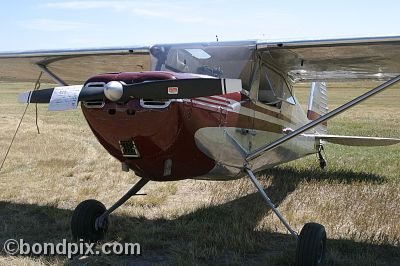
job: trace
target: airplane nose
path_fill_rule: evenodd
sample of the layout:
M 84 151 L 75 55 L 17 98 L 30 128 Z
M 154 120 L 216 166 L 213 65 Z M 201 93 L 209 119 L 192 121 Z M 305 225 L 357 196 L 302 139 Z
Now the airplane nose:
M 102 108 L 93 108 L 83 105 L 82 110 L 89 125 L 96 137 L 109 153 L 132 169 L 136 175 L 159 181 L 183 179 L 201 175 L 207 173 L 215 166 L 215 162 L 207 157 L 197 148 L 194 138 L 194 131 L 187 123 L 190 118 L 187 114 L 191 107 L 183 102 L 170 102 L 168 106 L 164 108 L 145 107 L 143 99 L 134 99 L 125 104 L 121 104 L 110 102 L 106 103 Z
M 104 94 L 107 99 L 100 104 L 91 105 L 87 102 L 82 105 L 82 110 L 91 129 L 101 144 L 106 148 L 108 152 L 131 169 L 138 175 L 154 180 L 177 180 L 202 175 L 208 172 L 215 166 L 215 162 L 209 158 L 197 148 L 194 137 L 197 128 L 190 119 L 192 108 L 191 102 L 186 102 L 181 99 L 168 99 L 164 100 L 144 99 L 131 96 L 127 102 L 119 102 L 124 92 L 124 86 L 121 82 L 128 84 L 138 83 L 155 80 L 165 80 L 176 79 L 177 73 L 156 71 L 156 72 L 114 73 L 103 74 L 92 77 L 84 85 L 92 83 L 96 86 L 104 83 Z

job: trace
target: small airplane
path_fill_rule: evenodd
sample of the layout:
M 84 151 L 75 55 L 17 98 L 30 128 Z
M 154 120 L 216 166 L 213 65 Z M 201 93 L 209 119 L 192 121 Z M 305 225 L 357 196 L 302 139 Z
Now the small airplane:
M 47 103 L 51 111 L 74 109 L 81 103 L 81 109 L 93 133 L 104 148 L 121 163 L 124 171 L 132 170 L 141 179 L 120 199 L 108 209 L 100 202 L 92 199 L 84 201 L 75 208 L 71 221 L 72 238 L 93 241 L 102 239 L 108 228 L 110 214 L 135 194 L 150 181 L 169 181 L 187 179 L 230 180 L 249 176 L 265 201 L 287 229 L 297 240 L 296 260 L 298 265 L 324 265 L 326 250 L 326 233 L 322 224 L 306 223 L 299 234 L 290 226 L 266 193 L 255 175 L 262 170 L 312 154 L 318 154 L 320 166 L 325 167 L 324 142 L 357 146 L 379 146 L 399 143 L 400 139 L 388 138 L 327 135 L 327 121 L 332 118 L 400 81 L 400 37 L 379 37 L 345 39 L 280 42 L 250 41 L 179 44 L 162 44 L 145 47 L 20 52 L 0 53 L 0 80 L 37 81 L 35 89 L 19 96 L 19 101 L 25 103 Z M 381 85 L 329 112 L 326 81 L 344 81 L 366 79 L 383 81 Z M 293 93 L 293 84 L 300 82 L 311 82 L 308 112 L 304 111 Z M 39 89 L 41 81 L 55 81 L 59 86 L 53 88 Z M 48 76 L 42 79 L 42 73 Z

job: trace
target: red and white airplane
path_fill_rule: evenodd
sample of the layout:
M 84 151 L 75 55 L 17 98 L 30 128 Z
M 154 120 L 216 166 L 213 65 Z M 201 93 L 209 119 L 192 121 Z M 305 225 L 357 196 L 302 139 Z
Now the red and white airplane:
M 293 230 L 271 201 L 255 175 L 259 171 L 312 154 L 318 154 L 321 167 L 327 165 L 322 152 L 325 141 L 346 145 L 365 146 L 391 145 L 399 143 L 400 139 L 328 135 L 326 121 L 400 81 L 400 37 L 280 42 L 254 41 L 156 45 L 148 47 L 21 52 L 0 54 L 0 76 L 2 80 L 33 80 L 39 71 L 38 86 L 42 72 L 61 86 L 47 89 L 37 89 L 20 95 L 19 101 L 26 103 L 49 103 L 49 110 L 61 110 L 74 109 L 81 101 L 81 109 L 93 133 L 106 150 L 122 163 L 122 170 L 131 170 L 142 179 L 109 209 L 95 199 L 81 202 L 74 211 L 71 224 L 73 238 L 95 241 L 102 239 L 108 227 L 108 217 L 117 208 L 137 192 L 149 181 L 166 181 L 186 179 L 230 180 L 248 176 L 290 233 L 298 240 L 297 261 L 298 265 L 320 265 L 324 263 L 326 235 L 324 226 L 314 223 L 305 224 L 299 235 Z M 361 79 L 382 80 L 382 85 L 329 112 L 327 90 L 324 81 L 360 80 Z M 292 87 L 298 81 L 310 81 L 311 85 L 308 113 L 306 114 L 293 94 Z

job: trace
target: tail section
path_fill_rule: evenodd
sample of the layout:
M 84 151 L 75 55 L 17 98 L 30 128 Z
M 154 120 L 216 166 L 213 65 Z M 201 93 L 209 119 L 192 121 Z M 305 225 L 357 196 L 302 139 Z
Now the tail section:
M 309 101 L 307 116 L 309 120 L 315 120 L 328 112 L 328 103 L 327 88 L 325 82 L 311 82 Z M 318 133 L 327 134 L 327 122 L 319 125 L 315 128 Z

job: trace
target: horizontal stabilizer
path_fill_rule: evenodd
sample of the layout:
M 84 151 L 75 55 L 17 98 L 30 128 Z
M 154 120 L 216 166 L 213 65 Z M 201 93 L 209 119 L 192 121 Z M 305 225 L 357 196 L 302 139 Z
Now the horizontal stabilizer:
M 325 141 L 336 144 L 350 146 L 384 146 L 393 145 L 399 143 L 400 143 L 400 139 L 394 138 L 386 138 L 372 137 L 350 136 L 328 135 L 312 135 L 317 139 L 315 140 L 320 140 Z M 310 136 L 309 134 L 305 134 L 305 135 Z

